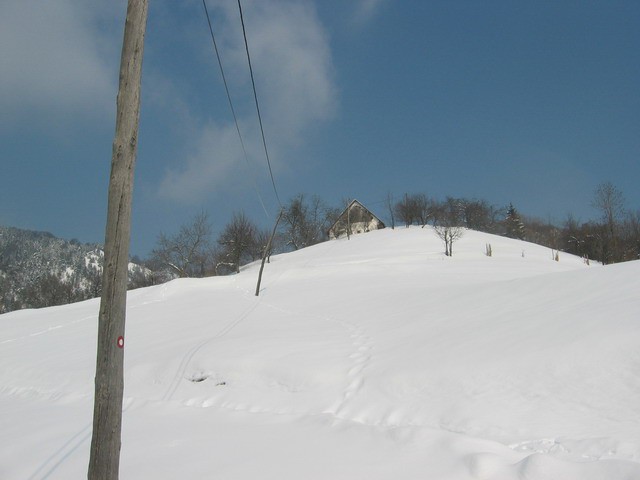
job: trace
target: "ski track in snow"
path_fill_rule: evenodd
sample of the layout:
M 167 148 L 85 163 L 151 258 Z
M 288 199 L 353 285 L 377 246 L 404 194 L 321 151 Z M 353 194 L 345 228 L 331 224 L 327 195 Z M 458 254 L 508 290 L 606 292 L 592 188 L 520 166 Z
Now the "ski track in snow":
M 41 330 L 25 335 L 0 341 L 0 345 L 14 342 L 49 333 L 57 330 L 66 328 L 91 320 L 97 321 L 99 314 L 99 303 L 94 298 L 86 301 L 95 303 L 95 313 L 81 318 L 64 323 L 47 327 L 46 329 Z M 145 301 L 135 305 L 127 306 L 127 312 L 140 308 L 147 305 L 164 301 L 166 297 L 166 292 L 168 288 L 167 284 L 164 284 L 157 287 L 160 293 L 159 297 L 151 300 Z M 131 302 L 130 296 L 134 293 L 139 293 L 134 290 L 128 292 L 127 304 Z M 52 307 L 55 308 L 64 308 L 64 306 Z
M 84 322 L 91 319 L 96 319 L 97 314 L 93 315 L 86 316 L 80 319 L 71 321 L 66 323 L 48 327 L 48 328 L 25 335 L 13 338 L 0 341 L 0 345 L 4 344 L 18 341 L 32 337 L 39 336 L 48 333 L 80 323 Z
M 92 422 L 89 422 L 73 435 L 56 450 L 42 463 L 37 468 L 28 478 L 28 480 L 47 480 L 81 447 L 87 442 L 91 440 L 92 428 Z M 96 312 L 96 314 L 82 317 L 82 318 L 58 325 L 23 336 L 5 340 L 0 343 L 3 344 L 17 341 L 44 334 L 91 320 L 97 320 L 99 312 Z M 136 309 L 150 304 L 164 301 L 166 297 L 166 293 L 168 286 L 165 284 L 159 287 L 160 296 L 152 300 L 141 302 L 140 304 L 126 307 L 128 311 Z M 46 394 L 31 388 L 28 393 L 31 394 L 35 393 L 40 396 L 46 398 L 55 399 L 64 397 L 64 394 L 56 395 Z M 133 405 L 134 401 L 130 397 L 123 400 L 124 405 L 123 414 Z M 9 394 L 19 394 L 20 392 L 15 389 Z M 98 308 L 98 304 L 96 304 L 96 311 Z
M 363 327 L 354 323 L 319 315 L 311 315 L 321 320 L 337 324 L 346 330 L 352 344 L 353 350 L 349 357 L 353 362 L 346 375 L 347 384 L 341 397 L 321 413 L 328 413 L 341 420 L 356 421 L 342 415 L 343 411 L 349 400 L 355 396 L 364 384 L 364 371 L 371 358 L 373 343 L 372 339 L 367 336 Z M 180 385 L 185 379 L 189 364 L 196 354 L 206 345 L 212 341 L 223 337 L 255 311 L 259 305 L 291 315 L 309 315 L 309 312 L 301 312 L 283 308 L 264 301 L 264 295 L 255 298 L 255 302 L 235 319 L 231 321 L 221 330 L 217 334 L 197 343 L 184 354 L 173 378 L 164 394 L 160 397 L 160 401 L 171 401 Z M 236 404 L 228 402 L 215 405 L 221 408 L 234 411 L 242 411 L 250 413 L 275 414 L 279 415 L 291 413 L 280 410 L 267 409 L 243 402 Z M 290 270 L 282 268 L 261 291 L 270 287 L 277 283 Z M 204 408 L 214 406 L 207 399 L 202 402 L 187 400 L 184 404 L 188 406 L 194 406 L 198 403 Z M 248 299 L 254 298 L 249 291 L 236 285 L 237 289 L 241 290 L 244 296 Z M 321 257 L 317 257 L 308 260 L 303 264 L 303 268 L 308 267 L 311 262 Z M 322 257 L 332 250 L 332 246 Z
M 67 461 L 87 442 L 91 441 L 92 431 L 92 422 L 90 422 L 74 434 L 45 460 L 28 478 L 28 480 L 47 480 Z M 124 400 L 123 416 L 133 403 L 130 398 Z
M 377 425 L 348 417 L 343 413 L 350 400 L 361 390 L 365 380 L 364 372 L 372 356 L 373 342 L 371 338 L 366 335 L 363 328 L 352 323 L 326 317 L 316 316 L 325 321 L 337 324 L 344 328 L 350 339 L 353 350 L 347 357 L 353 361 L 346 374 L 346 385 L 341 395 L 327 408 L 317 412 L 303 412 L 308 415 L 329 414 L 340 420 L 356 422 L 362 424 L 373 426 Z M 248 309 L 240 318 L 229 323 L 219 334 L 202 341 L 186 352 L 169 387 L 159 401 L 171 401 L 179 386 L 183 380 L 187 379 L 186 374 L 189 364 L 197 352 L 208 343 L 221 337 L 246 318 L 255 310 L 257 304 L 252 308 Z M 201 401 L 185 400 L 182 405 L 192 407 L 208 408 L 213 406 L 230 411 L 241 411 L 247 413 L 299 416 L 303 413 L 289 410 L 267 408 L 252 404 L 247 401 L 215 403 L 207 399 Z M 298 313 L 290 310 L 285 310 L 262 301 L 262 305 L 290 314 Z
M 206 345 L 212 341 L 223 337 L 244 320 L 249 317 L 259 304 L 257 300 L 255 303 L 248 308 L 236 318 L 228 323 L 216 334 L 196 344 L 184 354 L 174 376 L 167 389 L 160 399 L 163 401 L 171 401 L 175 393 L 184 379 L 188 366 L 195 355 Z
M 28 478 L 28 480 L 46 480 L 84 443 L 90 439 L 92 431 L 92 424 L 90 423 L 83 428 L 71 437 L 45 460 Z

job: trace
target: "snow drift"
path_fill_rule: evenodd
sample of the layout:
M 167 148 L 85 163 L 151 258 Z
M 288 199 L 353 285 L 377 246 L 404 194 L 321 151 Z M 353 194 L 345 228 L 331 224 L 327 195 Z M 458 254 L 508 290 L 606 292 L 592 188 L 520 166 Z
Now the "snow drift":
M 430 228 L 410 228 L 372 232 L 273 257 L 266 269 L 260 298 L 253 295 L 258 266 L 248 266 L 237 276 L 179 281 L 129 292 L 125 360 L 125 396 L 121 478 L 336 479 L 436 479 L 549 480 L 640 479 L 640 262 L 601 267 L 561 253 L 557 262 L 548 248 L 468 230 L 454 246 L 454 257 L 444 257 L 442 244 Z M 59 307 L 0 315 L 0 422 L 0 479 L 64 479 L 85 477 L 90 443 L 98 300 Z M 493 257 L 484 256 L 486 243 L 492 244 Z

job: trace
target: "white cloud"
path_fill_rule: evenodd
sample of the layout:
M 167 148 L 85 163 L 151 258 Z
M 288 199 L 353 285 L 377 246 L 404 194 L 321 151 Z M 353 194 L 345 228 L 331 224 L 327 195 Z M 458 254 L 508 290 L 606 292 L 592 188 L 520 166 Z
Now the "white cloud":
M 267 119 L 278 128 L 277 135 L 290 137 L 303 132 L 306 126 L 313 121 L 326 119 L 333 111 L 335 97 L 329 41 L 314 11 L 308 3 L 280 2 L 276 8 L 263 2 L 251 2 L 250 6 L 255 7 L 245 14 L 249 44 L 261 101 L 264 105 Z M 241 62 L 245 63 L 244 52 L 240 52 Z
M 292 148 L 302 143 L 309 129 L 319 122 L 330 118 L 337 104 L 329 40 L 311 3 L 304 1 L 245 1 L 242 5 L 263 122 L 273 168 L 275 173 L 293 165 L 296 160 L 295 155 L 288 155 Z M 213 190 L 229 185 L 231 179 L 247 173 L 245 163 L 234 124 L 208 125 L 201 133 L 181 169 L 168 171 L 161 185 L 162 194 L 176 200 L 196 201 L 205 197 Z M 262 170 L 266 169 L 257 122 L 238 10 L 236 1 L 207 2 L 212 10 L 221 54 L 241 125 L 241 129 L 252 163 L 258 164 Z
M 196 137 L 190 142 L 192 146 L 180 169 L 168 170 L 161 183 L 159 192 L 165 197 L 185 203 L 197 203 L 213 191 L 227 185 L 228 189 L 237 188 L 239 183 L 243 183 L 242 176 L 247 174 L 246 163 L 239 142 L 238 136 L 234 125 L 220 125 L 213 123 L 209 123 L 199 131 Z
M 355 19 L 356 23 L 361 25 L 369 22 L 379 11 L 382 6 L 387 0 L 359 0 L 356 4 Z
M 75 0 L 66 0 L 27 2 L 20 0 L 4 0 L 0 5 L 0 63 L 2 67 L 0 78 L 0 120 L 3 125 L 13 124 L 17 121 L 31 121 L 35 118 L 58 120 L 72 113 L 81 113 L 92 115 L 113 111 L 117 78 L 117 64 L 114 60 L 113 32 L 107 32 L 104 27 L 111 26 L 116 19 L 116 13 L 124 13 L 123 1 L 106 1 L 86 2 Z

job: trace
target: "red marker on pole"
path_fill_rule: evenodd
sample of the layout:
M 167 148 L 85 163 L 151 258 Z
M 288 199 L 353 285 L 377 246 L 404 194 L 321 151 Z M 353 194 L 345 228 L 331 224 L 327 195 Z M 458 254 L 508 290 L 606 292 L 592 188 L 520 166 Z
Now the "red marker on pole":
M 123 336 L 119 336 L 117 340 L 117 344 L 118 348 L 122 349 L 124 346 L 124 338 Z

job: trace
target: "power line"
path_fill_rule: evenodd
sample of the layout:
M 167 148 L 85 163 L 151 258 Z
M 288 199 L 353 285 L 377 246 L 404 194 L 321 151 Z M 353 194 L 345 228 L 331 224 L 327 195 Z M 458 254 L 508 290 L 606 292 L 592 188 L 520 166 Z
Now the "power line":
M 229 90 L 223 66 L 215 38 L 207 6 L 205 0 L 202 0 L 203 5 L 207 20 L 212 41 L 219 66 L 225 89 L 230 109 L 233 117 L 245 160 L 250 171 L 252 171 L 252 168 L 249 162 L 248 157 L 242 136 L 239 128 L 239 124 L 237 118 Z M 253 178 L 254 189 L 258 197 L 266 216 L 269 218 L 270 216 L 266 208 L 263 200 L 260 194 L 254 179 Z
M 244 39 L 250 73 L 254 96 L 256 107 L 262 138 L 264 148 L 269 171 L 275 195 L 279 205 L 282 209 L 282 204 L 279 197 L 274 178 L 269 156 L 261 116 L 254 78 L 247 39 L 245 26 L 241 4 L 240 0 L 238 0 L 238 4 Z

